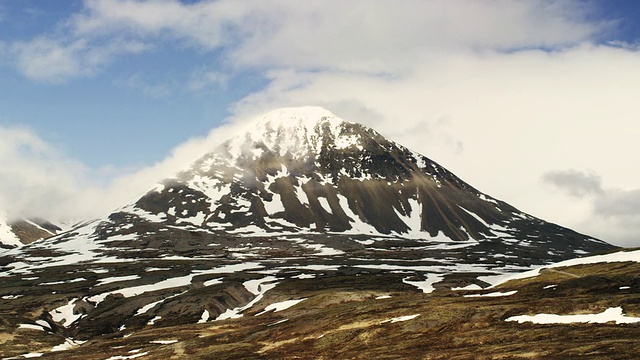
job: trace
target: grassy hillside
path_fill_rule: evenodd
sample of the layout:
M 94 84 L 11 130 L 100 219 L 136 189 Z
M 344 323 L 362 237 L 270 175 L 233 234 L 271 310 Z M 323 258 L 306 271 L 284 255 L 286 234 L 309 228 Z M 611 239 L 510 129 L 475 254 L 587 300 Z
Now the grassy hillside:
M 492 289 L 476 290 L 456 290 L 440 289 L 427 295 L 389 275 L 340 275 L 306 280 L 284 281 L 266 294 L 262 300 L 246 311 L 241 318 L 187 325 L 157 327 L 150 324 L 140 331 L 129 332 L 125 329 L 117 333 L 94 338 L 83 344 L 64 351 L 50 352 L 51 348 L 64 342 L 64 337 L 38 330 L 5 328 L 0 335 L 0 354 L 5 357 L 42 352 L 42 359 L 181 359 L 415 359 L 634 359 L 640 356 L 636 343 L 640 335 L 640 324 L 594 324 L 582 323 L 546 325 L 505 321 L 508 317 L 543 313 L 560 314 L 596 314 L 612 307 L 621 307 L 627 316 L 640 317 L 640 262 L 618 262 L 551 268 L 534 277 L 510 281 Z M 261 313 L 269 304 L 305 299 L 282 311 Z M 24 299 L 25 308 L 12 311 L 30 312 L 28 299 Z

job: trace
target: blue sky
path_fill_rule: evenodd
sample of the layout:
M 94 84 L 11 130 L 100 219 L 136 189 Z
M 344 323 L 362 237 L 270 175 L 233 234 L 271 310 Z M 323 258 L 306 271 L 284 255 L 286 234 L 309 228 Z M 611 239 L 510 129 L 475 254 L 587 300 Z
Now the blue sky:
M 0 193 L 0 210 L 10 213 L 35 213 L 49 217 L 62 214 L 77 218 L 110 210 L 190 161 L 223 135 L 214 130 L 225 121 L 236 122 L 276 107 L 319 104 L 347 120 L 362 122 L 439 162 L 476 187 L 533 214 L 618 243 L 640 243 L 633 234 L 640 230 L 640 170 L 631 170 L 628 163 L 639 154 L 634 95 L 640 91 L 639 73 L 640 3 L 632 0 L 572 1 L 488 1 L 464 0 L 350 1 L 258 1 L 98 0 L 72 1 L 0 0 Z
M 44 139 L 57 145 L 72 156 L 92 167 L 111 166 L 128 168 L 140 166 L 162 160 L 172 148 L 194 136 L 205 134 L 229 115 L 227 107 L 239 98 L 264 86 L 265 79 L 250 70 L 242 73 L 227 70 L 214 52 L 186 48 L 172 42 L 154 41 L 154 49 L 142 54 L 120 56 L 94 68 L 89 75 L 71 75 L 58 78 L 26 76 L 18 70 L 10 54 L 5 54 L 0 73 L 0 123 L 11 126 L 28 126 Z M 19 41 L 28 42 L 53 33 L 55 37 L 65 38 L 65 21 L 83 9 L 83 1 L 50 2 L 46 1 L 1 1 L 0 39 L 7 46 Z M 207 85 L 194 89 L 190 84 L 198 74 L 212 68 L 225 71 L 230 80 L 229 84 Z

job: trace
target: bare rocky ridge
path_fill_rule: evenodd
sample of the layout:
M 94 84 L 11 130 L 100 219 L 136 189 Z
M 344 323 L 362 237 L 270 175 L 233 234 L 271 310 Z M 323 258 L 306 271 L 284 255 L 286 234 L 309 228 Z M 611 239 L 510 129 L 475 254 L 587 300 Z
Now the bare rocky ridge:
M 60 232 L 61 228 L 51 222 L 41 219 L 33 219 L 19 218 L 14 220 L 8 221 L 0 219 L 0 248 L 8 248 L 6 249 L 17 247 L 34 242 L 35 241 L 48 238 L 53 236 Z
M 61 231 L 61 228 L 43 219 L 20 219 L 10 223 L 11 228 L 23 244 L 28 244 L 38 240 L 45 239 L 55 235 Z
M 319 107 L 276 110 L 250 124 L 247 132 L 240 133 L 193 163 L 192 167 L 155 187 L 145 195 L 105 217 L 83 223 L 60 235 L 0 254 L 0 336 L 16 336 L 20 324 L 37 324 L 49 337 L 42 335 L 42 347 L 59 340 L 84 341 L 129 336 L 145 329 L 223 323 L 256 311 L 273 294 L 302 298 L 312 288 L 322 289 L 324 296 L 331 297 L 334 292 L 393 292 L 417 295 L 461 287 L 488 288 L 500 275 L 527 270 L 534 266 L 613 249 L 611 245 L 529 215 L 470 186 L 437 163 L 387 139 L 371 129 L 341 120 Z M 11 355 L 21 354 L 19 343 L 11 348 Z

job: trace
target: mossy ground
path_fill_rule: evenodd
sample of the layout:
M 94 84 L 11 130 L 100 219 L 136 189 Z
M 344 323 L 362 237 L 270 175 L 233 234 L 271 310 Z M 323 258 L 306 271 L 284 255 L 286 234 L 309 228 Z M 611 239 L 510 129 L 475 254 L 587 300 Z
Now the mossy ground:
M 423 294 L 387 275 L 341 276 L 282 282 L 241 318 L 217 322 L 160 327 L 148 326 L 142 330 L 98 336 L 83 344 L 67 351 L 49 352 L 50 348 L 63 342 L 63 337 L 34 330 L 5 328 L 0 337 L 0 355 L 9 357 L 31 352 L 44 352 L 43 359 L 106 359 L 113 356 L 129 356 L 146 353 L 137 359 L 461 359 L 633 359 L 640 357 L 636 342 L 640 335 L 640 324 L 588 324 L 542 325 L 504 321 L 510 316 L 543 313 L 570 314 L 601 312 L 610 307 L 622 306 L 626 315 L 640 317 L 640 263 L 606 263 L 553 269 L 536 277 L 512 281 L 495 289 L 479 291 L 461 291 L 439 290 L 430 294 Z M 284 311 L 256 316 L 267 304 L 301 297 L 307 299 Z M 518 290 L 515 295 L 501 297 L 463 297 L 468 294 Z M 409 321 L 390 322 L 385 320 L 414 314 L 421 314 Z M 176 342 L 161 344 L 152 341 L 171 340 Z M 384 294 L 391 298 L 375 299 Z

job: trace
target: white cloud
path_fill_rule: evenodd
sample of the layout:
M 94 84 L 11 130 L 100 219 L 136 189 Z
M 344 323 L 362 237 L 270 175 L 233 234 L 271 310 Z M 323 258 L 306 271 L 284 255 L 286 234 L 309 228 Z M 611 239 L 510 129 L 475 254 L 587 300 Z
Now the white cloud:
M 588 3 L 575 0 L 558 1 L 460 0 L 405 1 L 377 0 L 353 0 L 348 5 L 338 0 L 318 0 L 304 1 L 280 0 L 265 2 L 246 0 L 225 0 L 182 3 L 176 0 L 149 1 L 133 0 L 86 0 L 82 11 L 66 20 L 58 38 L 37 38 L 31 41 L 15 44 L 19 60 L 18 67 L 27 77 L 58 81 L 77 76 L 89 76 L 119 53 L 139 52 L 154 44 L 170 39 L 178 41 L 179 46 L 187 45 L 205 51 L 222 51 L 223 60 L 230 66 L 269 68 L 322 69 L 376 73 L 402 73 L 421 61 L 428 61 L 444 52 L 453 51 L 509 50 L 527 48 L 558 48 L 597 38 L 612 28 L 613 23 L 588 21 L 590 10 Z
M 372 58 L 386 58 L 387 62 L 418 52 L 448 48 L 481 48 L 508 49 L 526 47 L 552 47 L 572 44 L 592 38 L 610 27 L 610 23 L 594 23 L 585 21 L 590 12 L 584 2 L 572 1 L 533 1 L 439 0 L 427 1 L 411 0 L 400 2 L 385 0 L 370 1 L 361 0 L 351 1 L 347 7 L 339 0 L 316 0 L 301 2 L 286 0 L 263 2 L 243 0 L 204 1 L 186 4 L 177 1 L 91 0 L 85 2 L 85 11 L 71 19 L 69 23 L 82 36 L 127 31 L 143 35 L 156 35 L 164 33 L 210 48 L 233 44 L 238 50 L 236 58 L 254 65 L 258 63 L 279 66 L 324 66 L 333 67 L 353 57 L 356 67 L 362 67 L 364 60 Z
M 189 43 L 211 49 L 227 44 L 233 39 L 232 27 L 239 25 L 238 20 L 242 18 L 251 4 L 244 1 L 204 1 L 191 4 L 183 4 L 178 1 L 163 0 L 159 1 L 114 0 L 85 0 L 85 11 L 72 17 L 67 23 L 77 36 L 93 36 L 127 32 L 140 36 L 151 36 L 166 35 L 184 40 Z
M 233 60 L 253 66 L 289 67 L 300 69 L 315 69 L 319 68 L 388 73 L 400 72 L 408 66 L 413 67 L 416 63 L 438 57 L 442 52 L 492 49 L 499 50 L 539 47 L 552 48 L 589 40 L 606 30 L 609 24 L 584 21 L 587 11 L 583 5 L 574 1 L 555 2 L 539 1 L 487 1 L 459 0 L 411 1 L 351 1 L 347 7 L 340 1 L 315 1 L 293 4 L 288 1 L 262 3 L 255 12 L 262 21 L 249 25 L 247 40 L 241 43 L 233 52 Z
M 83 220 L 105 215 L 119 207 L 135 201 L 162 179 L 173 177 L 177 172 L 189 168 L 192 162 L 205 154 L 237 131 L 237 126 L 227 125 L 212 130 L 208 135 L 190 140 L 177 147 L 163 160 L 145 168 L 134 171 L 127 171 L 116 169 L 91 169 L 71 158 L 59 150 L 57 146 L 48 143 L 32 131 L 25 128 L 4 127 L 0 125 L 0 205 L 0 212 L 13 217 L 25 216 L 30 217 L 42 217 L 52 221 Z M 107 181 L 100 182 L 95 179 L 110 177 Z
M 29 78 L 45 80 L 56 82 L 66 78 L 81 75 L 89 75 L 91 70 L 80 65 L 79 55 L 86 47 L 86 43 L 82 41 L 77 41 L 71 44 L 62 44 L 55 40 L 43 38 L 37 38 L 28 42 L 22 42 L 14 43 L 12 47 L 13 52 L 17 55 L 17 66 L 20 72 Z
M 39 37 L 28 41 L 15 42 L 11 45 L 10 52 L 14 54 L 16 66 L 21 73 L 31 79 L 50 82 L 63 82 L 70 78 L 86 76 L 91 76 L 99 69 L 112 61 L 115 56 L 127 53 L 138 53 L 143 51 L 148 47 L 140 42 L 116 40 L 102 46 L 95 47 L 83 39 L 69 41 L 44 37 Z
M 221 89 L 227 89 L 230 78 L 230 75 L 220 71 L 214 70 L 199 70 L 192 73 L 188 83 L 188 89 L 194 92 L 199 92 L 211 86 Z
M 46 143 L 30 130 L 22 128 L 8 128 L 0 126 L 0 178 L 0 208 L 13 216 L 18 216 L 26 213 L 37 212 L 33 215 L 40 215 L 48 212 L 50 206 L 72 195 L 74 191 L 79 185 L 80 178 L 86 169 L 79 164 L 64 157 L 52 146 Z

